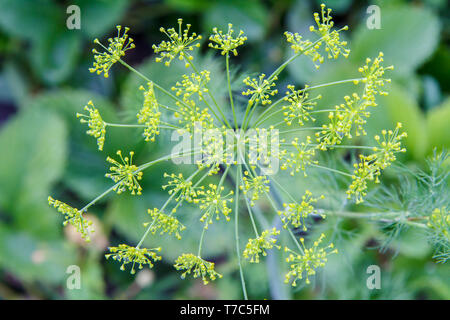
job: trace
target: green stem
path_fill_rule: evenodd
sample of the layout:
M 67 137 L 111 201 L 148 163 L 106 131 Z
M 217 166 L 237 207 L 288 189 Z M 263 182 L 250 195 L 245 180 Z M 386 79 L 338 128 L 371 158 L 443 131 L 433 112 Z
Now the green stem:
M 239 183 L 238 183 L 241 172 L 241 166 L 239 165 L 240 166 L 236 166 L 236 175 L 237 179 L 235 186 L 235 235 L 236 249 L 239 269 L 241 282 L 244 298 L 246 300 L 248 300 L 247 292 L 246 287 L 241 260 L 240 246 L 239 241 L 240 241 L 239 236 L 238 220 L 239 218 Z
M 227 53 L 226 56 L 226 67 L 227 75 L 228 89 L 231 107 L 232 109 L 233 117 L 235 125 L 235 126 L 236 131 L 238 127 L 236 115 L 234 105 L 231 87 L 230 77 L 229 64 L 229 53 Z

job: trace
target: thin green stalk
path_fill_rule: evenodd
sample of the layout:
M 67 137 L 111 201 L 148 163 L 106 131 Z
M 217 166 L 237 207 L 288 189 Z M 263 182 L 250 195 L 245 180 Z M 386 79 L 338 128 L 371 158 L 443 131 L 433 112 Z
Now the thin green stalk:
M 227 53 L 226 56 L 226 67 L 227 75 L 228 89 L 230 102 L 233 115 L 233 117 L 235 125 L 235 129 L 237 130 L 237 120 L 234 105 L 231 87 L 230 77 L 229 64 L 229 53 Z
M 241 172 L 241 166 L 239 165 L 240 166 L 236 166 L 236 174 L 237 180 L 235 184 L 235 235 L 236 249 L 239 269 L 241 282 L 244 298 L 246 300 L 248 300 L 247 292 L 246 287 L 241 260 L 240 246 L 239 241 L 240 241 L 239 236 L 238 220 L 239 218 L 239 183 L 238 183 Z

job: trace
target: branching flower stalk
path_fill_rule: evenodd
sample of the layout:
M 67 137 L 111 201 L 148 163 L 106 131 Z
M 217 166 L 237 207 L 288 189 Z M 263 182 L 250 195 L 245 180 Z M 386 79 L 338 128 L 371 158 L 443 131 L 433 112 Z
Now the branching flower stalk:
M 150 267 L 161 258 L 155 252 L 165 252 L 159 246 L 149 249 L 143 247 L 148 234 L 168 234 L 181 240 L 185 227 L 176 212 L 188 202 L 198 208 L 198 226 L 202 228 L 197 253 L 181 253 L 174 263 L 175 270 L 182 271 L 182 279 L 191 273 L 194 278 L 200 277 L 205 284 L 223 277 L 216 269 L 215 263 L 202 256 L 202 247 L 209 224 L 230 221 L 234 214 L 237 260 L 244 298 L 248 297 L 246 289 L 244 267 L 246 262 L 259 263 L 270 250 L 288 246 L 281 242 L 280 233 L 287 232 L 297 251 L 286 249 L 288 262 L 286 279 L 295 285 L 305 271 L 307 283 L 317 269 L 324 266 L 328 254 L 336 252 L 323 234 L 309 245 L 294 235 L 293 228 L 307 229 L 310 216 L 318 213 L 316 207 L 324 197 L 307 192 L 291 194 L 275 181 L 275 176 L 287 173 L 305 179 L 307 170 L 325 170 L 345 176 L 349 182 L 348 198 L 362 202 L 371 181 L 378 183 L 381 172 L 394 161 L 397 153 L 405 151 L 400 140 L 406 136 L 399 123 L 393 130 L 381 130 L 383 138 L 375 137 L 376 144 L 363 146 L 351 141 L 355 137 L 366 134 L 364 126 L 376 104 L 376 96 L 385 94 L 384 85 L 390 81 L 383 76 L 393 67 L 383 67 L 383 53 L 372 59 L 367 59 L 366 64 L 359 69 L 362 76 L 313 86 L 279 88 L 277 84 L 278 77 L 287 65 L 303 54 L 318 67 L 328 59 L 346 58 L 350 53 L 340 35 L 347 27 L 336 29 L 330 15 L 331 10 L 322 5 L 321 12 L 314 15 L 316 25 L 310 28 L 315 38 L 309 40 L 298 34 L 286 33 L 286 39 L 295 53 L 269 76 L 262 74 L 254 78 L 246 78 L 243 83 L 248 86 L 241 94 L 248 99 L 243 105 L 231 88 L 230 62 L 247 39 L 243 31 L 235 33 L 230 23 L 227 32 L 213 28 L 208 46 L 224 57 L 224 67 L 227 80 L 227 97 L 220 96 L 211 90 L 209 83 L 212 78 L 222 76 L 196 67 L 193 51 L 201 46 L 202 36 L 191 32 L 189 23 L 184 29 L 182 19 L 178 19 L 178 28 L 161 29 L 168 39 L 153 47 L 157 60 L 169 68 L 177 59 L 185 65 L 187 73 L 168 90 L 160 86 L 157 78 L 151 79 L 122 60 L 125 52 L 135 47 L 127 34 L 128 28 L 116 37 L 108 40 L 109 46 L 104 46 L 96 39 L 105 52 L 95 51 L 94 71 L 107 77 L 111 67 L 118 62 L 142 79 L 143 105 L 136 117 L 138 123 L 110 123 L 103 119 L 92 101 L 85 108 L 90 114 L 79 114 L 82 123 L 88 126 L 87 133 L 96 139 L 100 152 L 107 141 L 107 128 L 141 128 L 143 139 L 152 144 L 164 130 L 186 134 L 193 143 L 199 134 L 203 140 L 183 153 L 172 153 L 140 165 L 133 163 L 133 152 L 126 158 L 118 151 L 119 161 L 108 156 L 107 161 L 113 165 L 107 175 L 115 184 L 80 210 L 75 209 L 49 198 L 49 203 L 66 215 L 66 221 L 78 225 L 78 229 L 85 238 L 87 225 L 82 215 L 94 204 L 111 192 L 128 192 L 137 196 L 145 193 L 139 183 L 148 168 L 172 160 L 188 156 L 195 159 L 190 163 L 194 171 L 187 179 L 180 173 L 163 173 L 168 182 L 161 188 L 168 192 L 168 198 L 161 208 L 149 208 L 150 220 L 145 223 L 146 230 L 137 245 L 121 244 L 117 247 L 111 247 L 106 257 L 122 262 L 121 270 L 131 263 L 131 272 L 146 265 Z M 355 164 L 355 172 L 345 172 L 320 163 L 320 153 L 329 152 L 335 148 L 356 149 L 361 152 L 372 151 L 367 155 L 361 155 L 361 162 Z M 346 84 L 363 85 L 362 91 L 344 97 L 343 103 L 333 108 L 317 109 L 315 89 Z M 268 215 L 278 215 L 282 222 L 281 231 L 274 228 L 259 230 L 260 221 L 253 216 L 253 208 L 262 201 L 268 201 L 273 209 Z M 249 238 L 244 249 L 240 248 L 241 216 L 248 212 L 255 237 Z M 270 188 L 281 190 L 284 206 L 276 205 Z M 156 99 L 156 90 L 170 98 L 172 103 L 164 106 Z M 272 123 L 273 115 L 284 112 L 284 120 L 280 123 Z M 313 116 L 318 113 L 328 113 L 328 118 L 322 123 Z M 289 135 L 301 131 L 315 133 L 302 138 Z M 439 217 L 429 222 L 431 227 L 437 228 L 443 220 Z M 241 120 L 237 118 L 238 110 L 245 114 Z M 219 181 L 203 183 L 208 176 L 210 181 Z M 279 130 L 283 126 L 290 130 Z

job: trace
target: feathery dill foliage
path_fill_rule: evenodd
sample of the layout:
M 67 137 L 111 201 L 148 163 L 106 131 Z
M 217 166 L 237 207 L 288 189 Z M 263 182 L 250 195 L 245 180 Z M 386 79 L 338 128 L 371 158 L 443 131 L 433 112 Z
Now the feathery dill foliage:
M 384 74 L 393 67 L 383 67 L 383 53 L 372 59 L 368 58 L 365 65 L 359 69 L 360 77 L 303 88 L 288 85 L 286 95 L 278 95 L 286 89 L 277 87 L 278 76 L 288 64 L 301 55 L 308 56 L 317 68 L 328 59 L 347 58 L 350 53 L 346 41 L 341 40 L 341 34 L 347 27 L 335 29 L 330 10 L 322 4 L 321 12 L 313 14 L 317 26 L 311 26 L 312 39 L 305 39 L 302 35 L 286 32 L 286 39 L 293 51 L 293 55 L 270 75 L 261 74 L 255 78 L 246 77 L 243 81 L 248 88 L 239 93 L 231 91 L 230 62 L 247 39 L 243 30 L 235 33 L 230 23 L 226 31 L 213 28 L 208 45 L 212 50 L 217 50 L 224 61 L 224 73 L 213 74 L 196 66 L 192 52 L 201 46 L 202 36 L 191 32 L 189 23 L 184 28 L 182 19 L 178 19 L 178 28 L 160 29 L 168 39 L 153 47 L 157 61 L 169 67 L 174 60 L 180 60 L 188 70 L 169 90 L 158 85 L 158 78 L 150 79 L 127 64 L 122 58 L 127 50 L 135 48 L 131 40 L 119 25 L 117 37 L 108 40 L 108 48 L 95 40 L 103 49 L 101 53 L 95 50 L 93 72 L 107 76 L 111 67 L 118 62 L 142 78 L 143 85 L 139 88 L 143 93 L 143 105 L 137 116 L 137 124 L 116 124 L 105 122 L 91 101 L 86 108 L 90 115 L 78 115 L 89 128 L 87 133 L 97 139 L 99 150 L 103 148 L 107 128 L 111 126 L 123 128 L 143 128 L 142 138 L 150 143 L 156 140 L 162 129 L 187 134 L 192 141 L 200 133 L 202 141 L 183 155 L 197 156 L 191 165 L 195 172 L 185 179 L 181 173 L 163 173 L 168 182 L 161 187 L 168 192 L 168 199 L 161 208 L 148 209 L 152 221 L 145 223 L 146 229 L 139 243 L 134 246 L 123 244 L 118 247 L 112 247 L 106 256 L 123 263 L 121 269 L 131 262 L 133 274 L 135 264 L 152 266 L 161 257 L 155 256 L 159 249 L 146 249 L 141 247 L 149 233 L 166 233 L 180 239 L 185 226 L 177 218 L 177 209 L 187 202 L 198 207 L 199 226 L 203 225 L 197 253 L 182 253 L 174 263 L 175 269 L 183 271 L 182 278 L 192 273 L 195 278 L 201 277 L 205 284 L 222 276 L 215 271 L 215 264 L 202 256 L 202 247 L 209 225 L 222 217 L 226 221 L 235 220 L 236 253 L 238 258 L 244 297 L 247 297 L 240 255 L 256 264 L 274 248 L 280 248 L 288 240 L 298 248 L 299 252 L 286 248 L 289 271 L 285 278 L 295 286 L 306 272 L 306 283 L 319 267 L 323 267 L 330 253 L 334 253 L 333 244 L 324 244 L 326 236 L 322 235 L 308 248 L 303 239 L 298 240 L 292 231 L 293 227 L 305 229 L 308 216 L 318 213 L 315 207 L 324 196 L 314 196 L 308 191 L 300 198 L 274 183 L 273 175 L 287 172 L 293 176 L 301 172 L 300 177 L 306 178 L 308 170 L 328 170 L 349 179 L 348 197 L 362 202 L 370 181 L 378 182 L 381 172 L 395 160 L 395 154 L 403 151 L 400 140 L 407 135 L 400 132 L 401 124 L 392 130 L 382 130 L 382 138 L 377 135 L 373 146 L 357 146 L 346 143 L 355 136 L 365 135 L 364 126 L 376 104 L 376 96 L 386 94 L 383 89 L 388 80 Z M 63 206 L 53 199 L 49 202 L 66 215 L 69 222 L 78 225 L 78 229 L 84 236 L 86 224 L 80 214 L 111 191 L 140 195 L 143 191 L 139 183 L 146 169 L 159 163 L 177 158 L 181 154 L 170 154 L 139 165 L 133 164 L 133 152 L 126 158 L 118 151 L 119 160 L 107 157 L 112 166 L 106 177 L 111 178 L 115 184 L 84 207 L 82 211 Z M 345 172 L 320 165 L 318 154 L 338 147 L 372 150 L 371 154 L 361 156 L 361 162 L 355 164 L 355 172 Z M 331 110 L 317 110 L 317 101 L 320 97 L 313 94 L 315 88 L 350 83 L 361 87 L 352 94 L 343 98 L 344 102 Z M 268 201 L 274 210 L 267 214 L 278 215 L 283 224 L 282 230 L 270 228 L 260 232 L 261 224 L 260 217 L 253 214 L 253 208 L 263 201 Z M 239 245 L 239 215 L 248 214 L 256 237 L 249 239 L 243 252 Z M 225 97 L 216 95 L 210 88 L 211 77 L 226 77 L 229 92 Z M 306 126 L 316 121 L 313 114 L 327 112 L 329 117 L 317 127 Z M 155 90 L 169 97 L 173 103 L 168 106 L 158 103 Z M 290 138 L 287 132 L 298 133 L 302 131 L 316 132 L 303 138 Z M 433 228 L 441 228 L 441 217 L 437 216 L 429 221 Z M 284 121 L 274 124 L 273 115 L 283 111 Z M 166 118 L 161 108 L 166 109 L 173 114 Z M 287 126 L 290 130 L 278 131 L 283 126 Z M 208 184 L 202 184 L 206 177 L 210 177 Z M 282 201 L 273 195 L 281 193 Z M 287 237 L 281 237 L 280 233 L 287 233 Z M 212 234 L 209 241 L 215 241 Z
M 422 231 L 426 234 L 428 241 L 434 250 L 433 257 L 437 262 L 445 263 L 450 257 L 450 193 L 448 188 L 449 168 L 448 160 L 449 156 L 448 151 L 444 150 L 439 153 L 435 149 L 433 157 L 427 159 L 427 170 L 412 169 L 399 165 L 398 170 L 403 172 L 399 178 L 400 182 L 398 188 L 393 187 L 389 188 L 383 187 L 376 193 L 367 199 L 367 205 L 379 209 L 376 218 L 383 225 L 386 236 L 381 246 L 382 250 L 406 228 L 412 227 Z

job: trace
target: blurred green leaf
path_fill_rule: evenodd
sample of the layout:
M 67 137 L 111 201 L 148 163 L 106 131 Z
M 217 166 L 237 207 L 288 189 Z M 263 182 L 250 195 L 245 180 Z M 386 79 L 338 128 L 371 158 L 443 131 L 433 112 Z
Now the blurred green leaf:
M 0 0 L 0 27 L 10 34 L 19 37 L 29 39 L 37 39 L 51 33 L 58 26 L 65 27 L 65 22 L 62 17 L 63 11 L 60 10 L 53 0 L 35 0 L 31 1 L 27 0 Z
M 67 79 L 71 74 L 76 64 L 81 53 L 81 35 L 76 31 L 69 30 L 65 31 L 59 31 L 55 33 L 47 33 L 41 38 L 34 42 L 34 46 L 30 52 L 30 57 L 33 62 L 32 66 L 43 81 L 49 84 L 57 84 Z
M 427 119 L 426 117 L 428 131 L 429 143 L 429 149 L 428 151 L 430 154 L 435 147 L 439 150 L 443 148 L 450 149 L 450 128 L 449 124 L 450 118 L 450 97 L 439 106 L 434 108 L 427 113 Z
M 409 74 L 426 60 L 434 51 L 439 41 L 440 28 L 441 28 L 438 18 L 430 11 L 424 8 L 409 6 L 400 6 L 398 7 L 381 7 L 381 29 L 368 29 L 363 20 L 354 34 L 353 39 L 350 43 L 352 48 L 350 59 L 356 62 L 364 61 L 368 57 L 372 58 L 377 56 L 380 51 L 384 53 L 385 65 L 393 64 L 397 73 L 402 74 Z
M 46 203 L 51 185 L 61 177 L 66 163 L 67 147 L 67 132 L 65 124 L 57 115 L 42 108 L 33 108 L 21 112 L 0 131 L 0 149 L 5 151 L 0 159 L 0 207 L 14 215 L 14 223 L 34 234 L 38 234 L 45 237 L 50 237 L 55 234 L 53 230 L 58 217 L 56 214 L 46 215 L 49 209 Z
M 129 1 L 125 0 L 77 0 L 72 3 L 80 7 L 81 17 L 81 31 L 86 34 L 90 38 L 99 37 L 103 36 L 114 28 L 116 24 L 119 24 L 129 5 Z
M 203 17 L 203 29 L 208 32 L 211 32 L 212 28 L 215 27 L 226 32 L 228 29 L 228 23 L 232 23 L 235 31 L 243 30 L 248 38 L 249 42 L 257 41 L 262 39 L 266 31 L 268 24 L 268 12 L 261 2 L 254 0 L 241 1 L 237 0 L 222 0 L 217 2 L 204 12 Z
M 66 271 L 68 265 L 77 264 L 77 256 L 73 246 L 59 239 L 51 242 L 43 242 L 24 231 L 20 231 L 2 224 L 0 224 L 0 266 L 26 282 L 37 281 L 43 283 L 49 283 L 57 285 L 65 285 Z
M 165 1 L 172 9 L 185 11 L 190 12 L 198 12 L 204 10 L 210 6 L 212 1 L 208 0 L 192 0 L 188 1 L 182 0 L 165 0 Z

